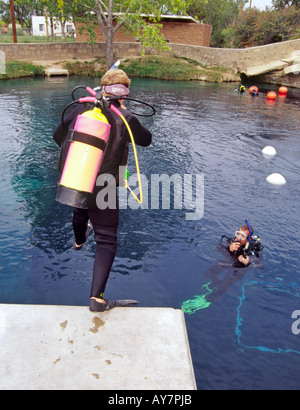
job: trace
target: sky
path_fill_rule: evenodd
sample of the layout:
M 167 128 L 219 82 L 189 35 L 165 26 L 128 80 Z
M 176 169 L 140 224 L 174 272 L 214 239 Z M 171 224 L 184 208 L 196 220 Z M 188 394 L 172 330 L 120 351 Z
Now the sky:
M 266 7 L 267 5 L 270 9 L 272 6 L 272 0 L 252 0 L 252 6 L 257 8 L 261 10 L 264 10 Z M 250 4 L 248 3 L 246 6 L 247 6 Z

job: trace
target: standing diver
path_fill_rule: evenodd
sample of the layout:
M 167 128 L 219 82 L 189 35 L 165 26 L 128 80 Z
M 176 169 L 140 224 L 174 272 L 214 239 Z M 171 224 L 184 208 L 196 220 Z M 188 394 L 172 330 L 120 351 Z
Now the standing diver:
M 131 140 L 128 129 L 122 119 L 116 114 L 118 110 L 126 120 L 134 137 L 135 144 L 145 147 L 151 145 L 152 135 L 146 128 L 142 126 L 136 117 L 123 106 L 124 97 L 128 95 L 131 81 L 123 70 L 114 68 L 105 73 L 101 80 L 102 93 L 105 97 L 114 96 L 121 97 L 112 99 L 111 103 L 117 110 L 112 110 L 106 106 L 102 111 L 110 127 L 109 138 L 107 142 L 100 168 L 97 177 L 104 174 L 112 176 L 116 182 L 110 186 L 95 186 L 88 200 L 88 206 L 82 207 L 73 207 L 73 227 L 75 238 L 75 249 L 80 250 L 84 244 L 91 229 L 90 220 L 94 231 L 94 236 L 97 246 L 93 269 L 93 276 L 89 306 L 91 311 L 98 312 L 108 310 L 117 306 L 128 306 L 139 302 L 130 300 L 112 301 L 104 298 L 104 291 L 116 253 L 117 245 L 117 232 L 119 220 L 118 198 L 116 192 L 116 188 L 119 183 L 119 167 L 127 164 L 128 150 L 128 144 Z M 62 174 L 67 158 L 76 119 L 89 110 L 93 110 L 93 105 L 89 103 L 82 103 L 77 106 L 59 125 L 55 131 L 53 137 L 55 141 L 61 148 L 58 169 Z M 105 187 L 106 193 L 108 189 L 114 190 L 112 198 L 115 198 L 113 206 L 103 207 L 97 207 L 97 196 Z
M 236 233 L 234 239 L 223 235 L 221 241 L 221 250 L 224 251 L 224 258 L 216 264 L 208 268 L 204 273 L 211 281 L 202 286 L 203 295 L 196 295 L 194 299 L 183 301 L 182 310 L 186 313 L 191 314 L 198 310 L 207 308 L 231 286 L 235 283 L 243 278 L 248 269 L 244 269 L 252 265 L 256 266 L 263 248 L 261 244 L 258 236 L 254 236 L 254 229 L 246 219 L 246 222 Z M 226 273 L 223 278 L 218 276 L 226 269 Z

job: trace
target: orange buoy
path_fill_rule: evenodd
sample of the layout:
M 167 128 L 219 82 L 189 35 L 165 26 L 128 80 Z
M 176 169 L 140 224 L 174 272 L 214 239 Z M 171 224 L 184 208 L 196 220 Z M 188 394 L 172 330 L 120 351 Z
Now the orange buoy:
M 249 89 L 249 94 L 256 95 L 254 94 L 258 94 L 258 87 L 256 86 L 251 86 Z
M 267 99 L 272 100 L 276 100 L 277 96 L 276 92 L 272 91 L 271 91 L 267 93 Z
M 279 95 L 286 96 L 288 92 L 288 88 L 284 86 L 281 86 L 278 91 Z

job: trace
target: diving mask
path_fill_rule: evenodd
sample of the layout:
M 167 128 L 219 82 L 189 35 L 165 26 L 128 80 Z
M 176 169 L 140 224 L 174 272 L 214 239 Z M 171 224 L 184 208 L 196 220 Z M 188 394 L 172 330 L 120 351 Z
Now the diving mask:
M 247 239 L 248 237 L 246 233 L 242 231 L 236 231 L 235 234 L 235 238 L 239 240 L 243 240 L 242 241 Z
M 104 88 L 105 92 L 108 94 L 115 96 L 125 96 L 129 95 L 129 88 L 122 84 L 115 84 L 111 85 L 105 85 Z

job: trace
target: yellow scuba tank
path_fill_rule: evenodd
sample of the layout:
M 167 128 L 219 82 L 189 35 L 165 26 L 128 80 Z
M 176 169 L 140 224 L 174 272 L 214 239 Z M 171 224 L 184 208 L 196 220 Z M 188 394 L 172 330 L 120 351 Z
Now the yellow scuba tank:
M 70 145 L 64 167 L 59 184 L 56 200 L 64 204 L 79 208 L 88 208 L 88 200 L 89 196 L 93 191 L 95 183 L 102 161 L 104 152 L 109 136 L 111 126 L 99 108 L 95 107 L 94 109 L 85 112 L 77 117 L 74 128 L 71 134 Z

